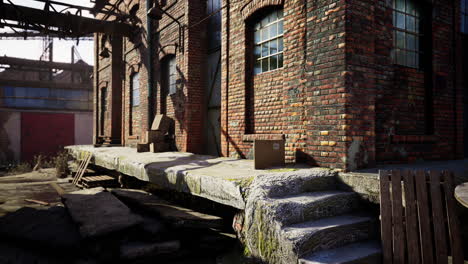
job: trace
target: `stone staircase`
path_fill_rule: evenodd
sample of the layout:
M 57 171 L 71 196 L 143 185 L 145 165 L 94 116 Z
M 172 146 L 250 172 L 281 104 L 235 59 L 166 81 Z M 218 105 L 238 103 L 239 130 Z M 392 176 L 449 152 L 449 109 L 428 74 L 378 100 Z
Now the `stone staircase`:
M 266 180 L 266 184 L 259 184 L 253 192 L 259 194 L 255 207 L 263 209 L 256 211 L 263 214 L 262 219 L 274 218 L 271 222 L 257 229 L 258 232 L 264 232 L 269 236 L 262 244 L 268 243 L 269 247 L 263 245 L 249 244 L 256 247 L 261 258 L 271 263 L 297 263 L 301 264 L 338 263 L 351 263 L 372 264 L 381 263 L 381 251 L 378 239 L 378 219 L 365 212 L 356 193 L 337 190 L 336 178 L 333 174 L 319 173 L 313 173 L 299 173 L 274 176 L 272 181 Z M 247 225 L 251 224 L 245 216 Z M 260 188 L 263 192 L 257 192 Z

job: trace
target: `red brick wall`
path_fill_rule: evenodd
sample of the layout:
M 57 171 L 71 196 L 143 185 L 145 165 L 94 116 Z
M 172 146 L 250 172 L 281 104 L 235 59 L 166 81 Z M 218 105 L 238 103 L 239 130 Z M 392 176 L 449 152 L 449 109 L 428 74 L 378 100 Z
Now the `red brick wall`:
M 435 0 L 433 5 L 432 34 L 432 68 L 421 70 L 394 65 L 391 56 L 393 41 L 392 9 L 388 5 L 392 1 L 380 0 L 255 0 L 249 1 L 223 1 L 221 63 L 222 100 L 221 113 L 222 152 L 223 156 L 252 157 L 252 140 L 257 137 L 268 138 L 286 137 L 286 157 L 288 161 L 306 161 L 315 165 L 350 170 L 372 166 L 377 163 L 408 162 L 423 159 L 449 159 L 461 156 L 462 135 L 461 120 L 462 103 L 460 89 L 454 89 L 452 44 L 453 4 L 450 0 Z M 154 35 L 159 34 L 158 48 L 155 57 L 155 113 L 165 113 L 176 120 L 176 146 L 181 151 L 200 152 L 203 144 L 202 128 L 205 109 L 204 86 L 206 55 L 205 22 L 197 23 L 205 17 L 205 1 L 169 1 L 165 7 L 170 14 L 186 26 L 180 43 L 178 25 L 165 15 L 156 27 Z M 140 140 L 147 127 L 147 109 L 146 34 L 144 30 L 134 39 L 124 41 L 125 72 L 123 90 L 124 97 L 123 126 L 126 145 L 132 145 Z M 283 7 L 284 13 L 284 67 L 273 71 L 253 75 L 251 61 L 252 48 L 250 27 L 266 9 Z M 170 96 L 161 96 L 161 62 L 168 56 L 176 56 L 178 77 L 177 94 Z M 130 121 L 130 75 L 132 71 L 140 71 L 140 93 L 141 105 L 131 116 L 134 136 L 129 135 Z M 109 78 L 109 59 L 101 59 L 98 64 L 100 85 L 104 85 Z M 137 25 L 146 26 L 146 6 L 142 0 L 138 14 L 140 20 Z
M 222 71 L 222 151 L 224 156 L 251 157 L 252 139 L 259 135 L 284 135 L 286 139 L 286 156 L 287 160 L 293 160 L 298 149 L 304 145 L 305 139 L 303 94 L 304 72 L 303 68 L 304 58 L 297 55 L 304 54 L 305 45 L 305 7 L 302 1 L 285 1 L 271 0 L 269 1 L 231 1 L 229 6 L 223 10 L 223 16 Z M 275 70 L 253 75 L 251 55 L 253 52 L 251 42 L 251 28 L 258 18 L 273 8 L 282 8 L 284 12 L 284 58 L 283 67 Z M 284 126 L 287 121 L 288 126 Z
M 345 105 L 346 96 L 345 78 L 348 74 L 345 70 L 345 9 L 346 5 L 344 0 L 324 0 L 320 1 L 308 1 L 307 11 L 308 15 L 307 28 L 307 41 L 306 88 L 307 145 L 306 152 L 309 163 L 320 166 L 344 169 L 346 135 L 344 131 L 347 119 Z
M 457 158 L 455 147 L 460 141 L 455 139 L 456 131 L 460 130 L 456 117 L 457 108 L 461 109 L 461 104 L 455 102 L 455 91 L 453 83 L 453 2 L 446 0 L 435 0 L 432 7 L 432 40 L 427 44 L 432 43 L 432 66 L 427 62 L 424 69 L 414 69 L 392 64 L 391 51 L 393 44 L 392 19 L 392 9 L 386 4 L 392 2 L 380 0 L 358 1 L 348 1 L 347 48 L 347 68 L 350 72 L 350 78 L 347 84 L 350 99 L 347 108 L 352 116 L 347 134 L 353 137 L 348 149 L 348 169 L 353 169 L 370 166 L 374 163 L 398 163 L 434 159 L 452 159 Z M 359 153 L 368 153 L 363 156 L 349 156 L 350 146 L 354 143 L 359 146 Z M 458 92 L 457 97 L 462 95 Z

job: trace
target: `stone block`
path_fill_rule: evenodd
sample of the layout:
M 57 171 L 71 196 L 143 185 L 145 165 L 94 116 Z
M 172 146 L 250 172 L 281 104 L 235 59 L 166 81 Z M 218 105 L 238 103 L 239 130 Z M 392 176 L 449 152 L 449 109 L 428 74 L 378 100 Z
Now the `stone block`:
M 164 152 L 169 151 L 169 144 L 165 142 L 161 141 L 163 142 L 159 142 L 151 143 L 149 144 L 150 148 L 150 152 L 156 153 L 160 152 Z
M 166 134 L 160 131 L 152 130 L 149 131 L 146 131 L 145 136 L 145 142 L 150 143 L 156 143 L 163 142 L 164 140 L 164 135 Z
M 149 150 L 149 143 L 138 143 L 137 146 L 137 152 L 148 152 Z
M 153 121 L 151 128 L 151 130 L 154 130 L 159 131 L 165 134 L 170 131 L 169 130 L 172 122 L 171 118 L 170 118 L 165 115 L 156 115 Z

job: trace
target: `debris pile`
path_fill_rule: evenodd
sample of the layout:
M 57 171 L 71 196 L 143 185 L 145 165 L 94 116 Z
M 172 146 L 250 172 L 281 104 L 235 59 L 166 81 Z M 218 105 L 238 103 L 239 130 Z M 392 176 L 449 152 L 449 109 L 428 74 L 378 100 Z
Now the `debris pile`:
M 143 191 L 127 189 L 106 189 L 99 187 L 62 194 L 63 206 L 56 206 L 40 209 L 25 207 L 0 218 L 0 263 L 153 263 L 157 259 L 159 263 L 223 263 L 222 256 L 236 245 L 237 241 L 233 235 L 223 233 L 223 219 L 216 216 L 208 215 L 175 205 Z

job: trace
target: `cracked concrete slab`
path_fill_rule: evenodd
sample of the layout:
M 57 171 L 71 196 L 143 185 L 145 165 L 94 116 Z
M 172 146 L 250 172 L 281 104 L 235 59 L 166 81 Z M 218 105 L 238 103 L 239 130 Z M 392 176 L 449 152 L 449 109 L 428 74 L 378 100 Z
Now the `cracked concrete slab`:
M 111 170 L 115 170 L 142 180 L 157 184 L 162 187 L 192 194 L 226 205 L 240 209 L 244 209 L 245 205 L 244 196 L 248 186 L 256 176 L 275 172 L 275 170 L 255 170 L 252 160 L 218 157 L 181 152 L 172 152 L 152 153 L 148 152 L 138 153 L 136 149 L 127 147 L 103 147 L 97 148 L 90 145 L 76 145 L 66 147 L 73 157 L 81 159 L 86 152 L 91 152 L 93 156 L 91 163 Z M 296 165 L 291 170 L 310 169 L 302 165 Z

